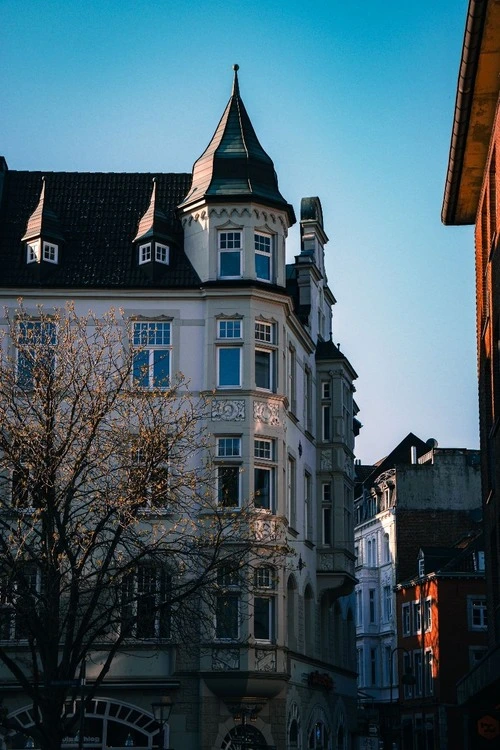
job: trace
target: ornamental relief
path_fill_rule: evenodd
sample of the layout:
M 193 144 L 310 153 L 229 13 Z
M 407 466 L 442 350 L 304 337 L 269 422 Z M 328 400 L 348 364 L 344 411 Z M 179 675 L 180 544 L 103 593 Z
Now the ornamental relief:
M 333 470 L 333 464 L 331 450 L 322 450 L 320 456 L 320 466 L 321 470 L 325 471 L 329 471 Z
M 245 400 L 240 400 L 216 399 L 212 401 L 211 408 L 211 419 L 215 421 L 243 421 L 245 418 Z
M 212 649 L 212 671 L 240 670 L 240 655 L 238 649 Z
M 259 649 L 255 648 L 255 663 L 256 671 L 272 672 L 276 671 L 276 663 L 277 663 L 275 650 L 269 650 Z
M 279 403 L 272 402 L 254 401 L 253 408 L 253 414 L 254 420 L 262 422 L 271 426 L 280 426 L 281 424 L 279 409 Z

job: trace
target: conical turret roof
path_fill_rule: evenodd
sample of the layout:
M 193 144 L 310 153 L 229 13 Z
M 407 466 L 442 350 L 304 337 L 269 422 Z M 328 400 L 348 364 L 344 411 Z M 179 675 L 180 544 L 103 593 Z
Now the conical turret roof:
M 240 95 L 238 77 L 238 65 L 233 65 L 234 77 L 232 93 L 218 126 L 210 143 L 193 167 L 193 179 L 191 189 L 179 208 L 185 208 L 202 200 L 213 202 L 240 202 L 253 200 L 284 210 L 288 213 L 290 224 L 295 222 L 293 207 L 287 203 L 279 191 L 277 177 L 272 160 L 261 146 Z

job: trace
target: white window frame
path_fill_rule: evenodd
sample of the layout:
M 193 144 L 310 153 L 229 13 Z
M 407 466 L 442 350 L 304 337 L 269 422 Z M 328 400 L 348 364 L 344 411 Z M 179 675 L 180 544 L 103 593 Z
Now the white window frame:
M 273 276 L 273 254 L 274 239 L 273 235 L 268 234 L 254 230 L 255 269 L 256 278 L 261 281 L 271 283 Z M 258 273 L 258 260 L 261 258 L 265 258 L 268 262 L 269 272 L 267 276 L 260 276 Z M 264 246 L 270 249 L 263 249 Z
M 469 630 L 474 631 L 487 631 L 487 608 L 486 597 L 482 596 L 471 596 L 473 595 L 467 597 L 468 614 Z M 476 613 L 478 613 L 479 624 L 474 622 Z
M 331 404 L 324 404 L 321 406 L 322 416 L 322 440 L 325 442 L 331 442 Z
M 216 481 L 217 503 L 220 508 L 237 509 L 241 507 L 241 494 L 242 490 L 241 483 L 241 467 L 239 463 L 221 463 L 216 466 Z M 223 477 L 221 476 L 224 471 L 231 472 L 237 475 L 236 489 L 237 495 L 236 502 L 227 503 L 222 501 L 221 502 L 222 482 Z
M 412 618 L 413 634 L 420 634 L 422 631 L 422 611 L 421 604 L 420 600 L 412 600 Z
M 254 507 L 275 512 L 275 478 L 276 474 L 275 457 L 275 441 L 271 439 L 260 437 L 254 437 Z M 257 472 L 264 472 L 268 475 L 269 501 L 269 505 L 261 505 L 258 500 L 257 489 Z
M 362 588 L 358 588 L 355 595 L 356 599 L 356 626 L 360 628 L 363 624 L 363 592 Z
M 132 379 L 135 387 L 144 390 L 165 390 L 169 388 L 172 375 L 172 325 L 170 321 L 133 321 L 132 342 L 133 349 L 135 349 Z M 168 366 L 168 373 L 166 377 L 166 381 L 159 384 L 155 382 L 160 375 L 154 371 L 157 363 L 156 354 L 163 352 Z M 136 368 L 136 362 L 139 363 L 140 370 Z
M 306 541 L 311 541 L 313 531 L 312 516 L 313 486 L 312 475 L 307 469 L 304 473 L 304 532 Z
M 383 587 L 383 602 L 384 620 L 388 622 L 392 619 L 393 604 L 392 587 L 386 583 Z
M 31 391 L 35 385 L 34 378 L 37 362 L 42 353 L 50 354 L 51 366 L 54 370 L 58 336 L 57 325 L 54 321 L 33 319 L 19 321 L 18 346 L 16 353 L 16 379 L 19 386 Z M 22 372 L 23 367 L 27 368 Z
M 58 264 L 58 245 L 43 240 L 42 255 L 42 259 L 47 262 L 54 264 Z
M 225 435 L 221 436 L 218 436 L 216 440 L 216 454 L 218 458 L 227 458 L 229 457 L 234 458 L 241 457 L 241 436 Z
M 243 336 L 243 321 L 239 318 L 222 318 L 217 320 L 217 338 L 223 341 L 230 340 L 242 340 Z
M 325 380 L 327 381 L 322 381 L 321 385 L 322 391 L 321 396 L 322 400 L 330 400 L 331 398 L 331 384 L 330 380 Z
M 168 245 L 165 245 L 161 243 L 155 243 L 155 258 L 156 262 L 166 265 L 170 264 L 169 263 L 169 253 L 170 249 Z
M 242 346 L 219 346 L 217 348 L 217 389 L 233 389 L 242 387 Z M 237 352 L 238 364 L 238 376 L 235 380 L 235 382 L 227 383 L 221 382 L 225 368 L 223 362 L 221 365 L 221 358 L 226 351 Z
M 377 610 L 376 603 L 376 589 L 371 587 L 368 591 L 369 599 L 369 624 L 372 625 L 376 624 L 377 613 L 376 608 Z
M 26 245 L 26 260 L 27 264 L 39 262 L 40 258 L 40 241 L 36 241 L 32 242 L 28 242 Z
M 152 246 L 151 242 L 139 245 L 138 252 L 138 261 L 140 265 L 150 262 L 152 259 Z
M 242 278 L 243 272 L 243 234 L 242 230 L 219 230 L 217 243 L 218 247 L 218 278 L 223 279 L 235 279 Z M 235 254 L 237 253 L 239 257 L 239 274 L 233 275 L 222 273 L 223 260 L 224 254 Z M 236 247 L 231 245 L 236 242 Z M 223 245 L 229 245 L 224 248 Z
M 257 643 L 273 643 L 275 639 L 276 625 L 276 597 L 268 593 L 266 594 L 254 593 L 253 610 L 254 638 Z M 255 632 L 256 628 L 256 610 L 258 601 L 267 604 L 267 636 L 257 636 Z
M 294 457 L 289 454 L 287 460 L 287 513 L 289 522 L 292 527 L 295 527 L 296 523 L 297 485 L 297 463 Z
M 223 566 L 217 572 L 217 582 L 219 589 L 215 595 L 214 630 L 214 639 L 219 642 L 235 642 L 239 640 L 240 636 L 241 614 L 241 595 L 239 586 L 240 582 L 238 573 L 236 570 Z M 231 624 L 235 626 L 233 635 L 219 635 L 218 632 L 219 625 L 226 624 L 218 620 L 219 612 L 218 607 L 220 602 L 229 601 L 236 602 L 235 619 Z
M 402 626 L 402 632 L 403 636 L 407 636 L 411 635 L 411 616 L 410 603 L 408 602 L 402 604 L 402 620 L 401 618 Z

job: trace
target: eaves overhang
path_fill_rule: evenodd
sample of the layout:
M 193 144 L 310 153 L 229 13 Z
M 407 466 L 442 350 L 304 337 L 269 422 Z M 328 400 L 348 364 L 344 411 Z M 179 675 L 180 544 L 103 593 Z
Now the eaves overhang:
M 461 225 L 474 224 L 482 186 L 500 88 L 500 0 L 470 0 L 469 4 L 457 86 L 453 125 L 441 218 L 444 225 Z

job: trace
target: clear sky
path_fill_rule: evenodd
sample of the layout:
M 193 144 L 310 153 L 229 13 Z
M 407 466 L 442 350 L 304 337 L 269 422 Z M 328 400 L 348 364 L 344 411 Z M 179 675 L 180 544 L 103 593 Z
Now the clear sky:
M 319 195 L 330 241 L 326 248 L 328 280 L 335 296 L 333 337 L 358 373 L 356 397 L 363 425 L 356 452 L 362 462 L 372 462 L 385 455 L 411 430 L 424 440 L 434 436 L 442 447 L 478 447 L 474 293 L 473 229 L 441 226 L 440 217 L 467 0 L 310 0 L 306 2 L 267 0 L 200 0 L 193 2 L 163 0 L 0 0 L 0 150 L 10 168 L 49 171 L 189 171 L 210 140 L 231 92 L 233 62 L 239 64 L 240 91 L 262 145 L 274 161 L 281 191 L 299 216 L 301 197 Z M 289 233 L 288 258 L 299 252 L 297 226 Z

